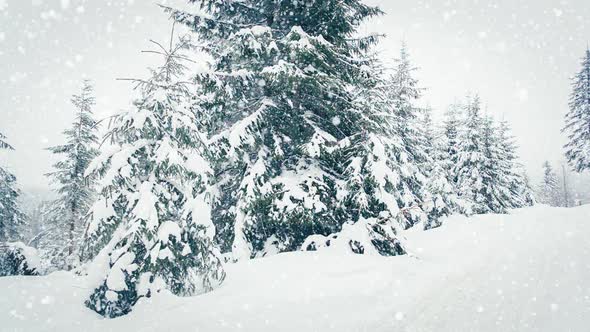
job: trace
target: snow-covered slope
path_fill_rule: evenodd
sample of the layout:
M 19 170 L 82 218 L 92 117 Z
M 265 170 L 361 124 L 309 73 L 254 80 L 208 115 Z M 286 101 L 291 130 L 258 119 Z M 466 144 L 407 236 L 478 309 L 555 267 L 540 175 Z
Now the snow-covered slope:
M 130 315 L 114 320 L 104 320 L 82 305 L 89 291 L 85 279 L 66 273 L 55 273 L 46 277 L 20 277 L 0 279 L 0 330 L 7 331 L 221 331 L 479 331 L 588 331 L 590 327 L 590 206 L 566 209 L 538 207 L 516 211 L 506 216 L 489 215 L 470 218 L 454 217 L 441 228 L 427 232 L 411 231 L 404 235 L 412 255 L 391 258 L 335 254 L 329 252 L 284 254 L 227 266 L 228 279 L 222 287 L 211 293 L 194 298 L 178 298 L 164 294 L 139 303 Z

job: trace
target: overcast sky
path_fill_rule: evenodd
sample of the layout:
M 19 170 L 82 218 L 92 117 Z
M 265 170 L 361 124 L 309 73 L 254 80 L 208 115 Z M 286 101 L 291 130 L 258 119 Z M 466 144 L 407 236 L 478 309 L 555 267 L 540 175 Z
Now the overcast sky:
M 380 47 L 384 59 L 396 56 L 402 39 L 407 42 L 423 86 L 427 88 L 424 100 L 441 114 L 449 104 L 461 99 L 470 91 L 480 94 L 489 112 L 510 122 L 518 141 L 522 160 L 534 178 L 539 176 L 541 163 L 547 159 L 556 163 L 562 160 L 564 137 L 560 132 L 567 107 L 570 84 L 569 79 L 578 69 L 580 59 L 590 39 L 590 0 L 430 0 L 414 1 L 366 0 L 371 4 L 379 5 L 387 14 L 364 27 L 362 32 L 378 32 L 388 35 Z M 69 102 L 70 95 L 78 91 L 81 80 L 88 78 L 95 82 L 98 101 L 96 112 L 98 117 L 104 117 L 129 104 L 130 84 L 114 78 L 143 76 L 147 67 L 156 59 L 139 51 L 149 49 L 149 39 L 166 40 L 170 27 L 167 16 L 150 0 L 0 0 L 0 128 L 17 150 L 13 152 L 0 152 L 0 162 L 16 173 L 23 188 L 27 190 L 48 188 L 43 174 L 51 170 L 52 158 L 45 148 L 62 143 L 62 132 L 72 120 L 73 110 Z M 175 3 L 182 0 L 157 1 Z

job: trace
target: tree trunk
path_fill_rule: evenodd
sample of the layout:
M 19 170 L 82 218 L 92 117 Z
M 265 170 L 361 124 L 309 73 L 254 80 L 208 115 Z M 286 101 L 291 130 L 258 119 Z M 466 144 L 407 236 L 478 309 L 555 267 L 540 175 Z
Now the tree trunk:
M 74 214 L 75 207 L 72 207 L 71 214 L 71 216 L 69 226 L 69 232 L 68 236 L 69 240 L 68 246 L 67 269 L 69 271 L 73 269 L 73 264 L 72 260 L 74 252 L 74 243 L 75 221 L 75 212 Z

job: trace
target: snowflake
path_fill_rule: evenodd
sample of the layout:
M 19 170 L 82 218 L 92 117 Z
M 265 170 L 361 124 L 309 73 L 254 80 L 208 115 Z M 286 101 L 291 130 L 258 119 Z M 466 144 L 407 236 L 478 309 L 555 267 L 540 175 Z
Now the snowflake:
M 335 126 L 339 126 L 341 123 L 341 119 L 337 116 L 336 116 L 332 118 L 332 124 Z
M 68 9 L 70 4 L 70 0 L 60 0 L 61 8 L 64 10 Z

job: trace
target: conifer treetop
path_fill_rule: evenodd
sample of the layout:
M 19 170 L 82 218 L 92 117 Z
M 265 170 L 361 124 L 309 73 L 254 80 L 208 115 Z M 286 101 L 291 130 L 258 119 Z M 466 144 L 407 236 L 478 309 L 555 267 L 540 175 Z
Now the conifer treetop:
M 188 11 L 179 10 L 164 6 L 163 7 L 175 20 L 191 27 L 206 40 L 217 39 L 226 39 L 237 32 L 253 29 L 269 29 L 280 37 L 288 34 L 295 27 L 299 27 L 308 34 L 316 36 L 321 36 L 330 43 L 341 46 L 353 42 L 361 49 L 366 49 L 376 41 L 376 35 L 363 38 L 351 38 L 365 19 L 383 14 L 379 8 L 366 5 L 358 0 L 313 0 L 303 1 L 281 0 L 189 0 L 195 9 Z
M 566 158 L 575 171 L 580 172 L 590 169 L 590 49 L 587 49 L 581 63 L 581 69 L 572 80 L 572 90 L 569 103 L 569 111 L 566 116 L 565 121 L 565 126 L 563 130 L 568 136 L 569 142 L 565 145 L 566 153 Z

